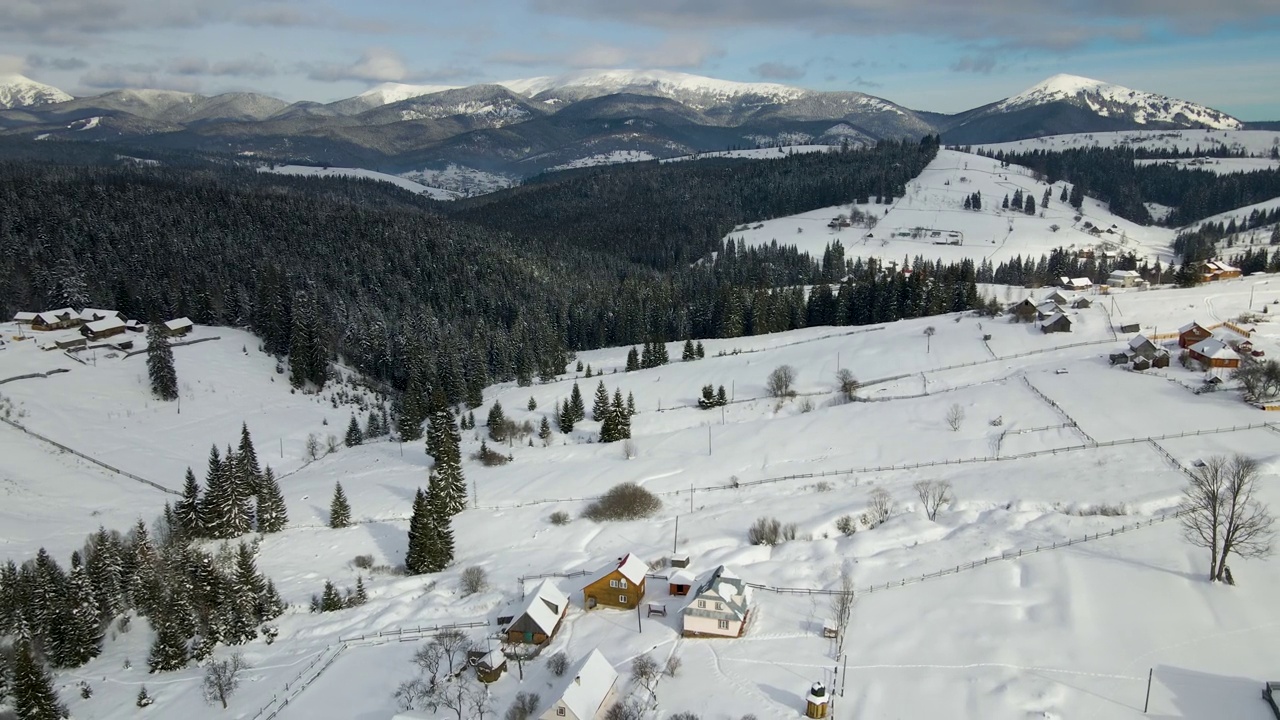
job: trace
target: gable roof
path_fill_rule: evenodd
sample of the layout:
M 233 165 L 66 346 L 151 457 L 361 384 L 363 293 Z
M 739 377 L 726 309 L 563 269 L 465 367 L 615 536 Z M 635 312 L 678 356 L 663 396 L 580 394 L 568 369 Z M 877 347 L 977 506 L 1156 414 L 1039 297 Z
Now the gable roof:
M 557 701 L 562 703 L 575 717 L 584 720 L 594 717 L 618 679 L 618 673 L 597 648 L 565 674 L 565 678 L 556 695 Z
M 1124 278 L 1139 277 L 1139 272 L 1132 270 L 1115 270 L 1110 273 L 1109 277 L 1116 278 Z
M 86 322 L 90 322 L 101 319 L 105 319 L 113 317 L 117 317 L 121 314 L 115 310 L 111 310 L 91 308 L 85 308 L 79 314 L 79 318 Z
M 590 585 L 615 572 L 619 573 L 633 585 L 637 585 L 643 582 L 648 572 L 648 565 L 631 552 L 613 563 L 609 564 L 590 576 L 584 586 Z
M 1054 313 L 1043 321 L 1043 325 L 1052 325 L 1065 320 L 1069 326 L 1072 322 L 1069 316 L 1059 311 Z
M 165 322 L 164 324 L 167 329 L 171 331 L 174 331 L 193 326 L 193 322 L 188 317 L 180 317 Z
M 1237 353 L 1220 340 L 1211 337 L 1197 343 L 1189 348 L 1190 351 L 1211 359 L 1234 359 L 1238 358 Z
M 1198 323 L 1193 321 L 1179 328 L 1178 333 L 1183 334 L 1197 328 L 1202 332 L 1210 332 Z
M 1129 341 L 1128 346 L 1130 349 L 1135 350 L 1149 345 L 1155 348 L 1155 344 L 1144 335 L 1141 334 L 1136 336 Z
M 549 579 L 543 581 L 533 593 L 529 594 L 521 604 L 513 611 L 513 619 L 518 619 L 523 616 L 528 616 L 545 634 L 550 635 L 555 629 L 569 602 L 567 596 Z
M 696 576 L 689 570 L 681 568 L 670 574 L 668 578 L 668 583 L 674 585 L 693 585 L 696 580 Z
M 65 319 L 78 318 L 79 316 L 73 308 L 67 307 L 58 309 L 41 312 L 36 314 L 35 319 L 47 324 L 51 324 L 59 322 Z
M 739 620 L 744 619 L 749 609 L 751 593 L 745 582 L 722 564 L 700 584 L 686 608 L 686 612 L 691 614 L 720 613 L 724 612 L 697 608 L 696 603 L 699 599 L 706 600 L 715 600 L 723 602 L 727 611 L 731 613 Z
M 12 320 L 19 322 L 29 322 L 35 319 L 38 314 L 34 312 L 24 311 L 18 311 Z
M 125 328 L 125 321 L 117 315 L 101 320 L 87 323 L 85 326 L 90 333 L 98 333 L 118 328 Z

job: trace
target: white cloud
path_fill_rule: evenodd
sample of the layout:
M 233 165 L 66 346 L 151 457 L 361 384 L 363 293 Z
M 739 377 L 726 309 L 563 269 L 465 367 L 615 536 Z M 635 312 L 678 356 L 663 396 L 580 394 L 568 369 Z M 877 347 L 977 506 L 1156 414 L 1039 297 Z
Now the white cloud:
M 405 63 L 396 52 L 385 48 L 370 48 L 364 52 L 360 58 L 350 65 L 325 63 L 304 65 L 309 79 L 327 82 L 350 80 L 373 82 L 402 81 L 409 75 Z

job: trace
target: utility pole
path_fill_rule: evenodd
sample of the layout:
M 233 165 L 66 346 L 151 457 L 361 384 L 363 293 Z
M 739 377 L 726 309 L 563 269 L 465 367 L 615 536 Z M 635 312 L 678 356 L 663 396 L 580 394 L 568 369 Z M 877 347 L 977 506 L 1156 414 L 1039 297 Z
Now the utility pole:
M 1149 668 L 1149 673 L 1146 697 L 1144 701 L 1144 706 L 1143 710 L 1144 714 L 1148 711 L 1151 687 L 1153 675 L 1153 668 Z
M 710 456 L 712 453 L 712 442 L 711 425 L 709 424 L 707 425 L 708 431 L 708 455 Z
M 679 516 L 677 515 L 675 519 L 675 529 L 673 539 L 673 553 L 677 552 L 678 538 L 678 532 Z
M 692 513 L 694 509 L 694 485 L 691 480 L 690 493 L 690 512 Z

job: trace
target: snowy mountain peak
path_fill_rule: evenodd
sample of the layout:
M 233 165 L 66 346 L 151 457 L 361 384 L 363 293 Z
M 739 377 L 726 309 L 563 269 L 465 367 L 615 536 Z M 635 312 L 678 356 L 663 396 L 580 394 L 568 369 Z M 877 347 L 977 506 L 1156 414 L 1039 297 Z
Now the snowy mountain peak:
M 35 106 L 64 102 L 73 99 L 72 96 L 55 87 L 35 81 L 18 74 L 0 74 L 0 109 L 5 109 Z
M 387 82 L 378 85 L 356 96 L 365 100 L 369 107 L 375 107 L 401 101 L 420 96 L 458 88 L 458 86 L 442 85 L 416 85 L 391 82 Z
M 673 71 L 655 70 L 585 70 L 557 76 L 549 76 L 507 81 L 498 83 L 517 93 L 532 97 L 552 91 L 573 90 L 576 94 L 605 95 L 628 91 L 642 90 L 646 94 L 655 94 L 663 97 L 676 98 L 695 95 L 726 99 L 744 96 L 763 96 L 782 102 L 799 98 L 811 92 L 803 89 L 774 83 L 752 83 L 723 80 Z
M 1085 107 L 1104 117 L 1129 117 L 1138 124 L 1156 123 L 1189 126 L 1202 126 L 1217 129 L 1240 129 L 1244 125 L 1238 120 L 1217 110 L 1182 100 L 1070 74 L 1057 74 L 998 104 L 995 109 L 999 111 L 1017 110 L 1057 102 L 1067 102 Z

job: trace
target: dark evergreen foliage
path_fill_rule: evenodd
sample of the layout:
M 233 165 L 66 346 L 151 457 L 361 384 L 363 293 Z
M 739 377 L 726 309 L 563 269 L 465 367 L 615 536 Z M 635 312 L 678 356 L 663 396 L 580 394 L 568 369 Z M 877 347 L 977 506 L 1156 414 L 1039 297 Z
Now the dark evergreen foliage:
M 364 439 L 365 434 L 361 429 L 354 414 L 351 416 L 344 440 L 344 444 L 348 447 L 354 447 L 362 444 Z
M 268 466 L 263 473 L 259 491 L 256 516 L 258 532 L 270 534 L 283 530 L 288 521 L 286 506 L 277 481 L 271 468 Z
M 162 400 L 170 401 L 178 399 L 178 387 L 173 355 L 163 323 L 154 318 L 147 328 L 147 366 L 153 395 Z
M 61 703 L 53 686 L 53 679 L 38 659 L 29 640 L 21 637 L 15 645 L 12 678 L 13 705 L 20 720 L 60 720 L 69 716 L 66 706 Z
M 331 501 L 330 510 L 329 527 L 335 529 L 345 528 L 351 526 L 351 509 L 340 482 L 335 484 L 335 489 L 333 497 Z

